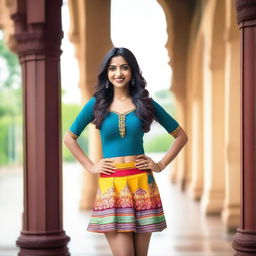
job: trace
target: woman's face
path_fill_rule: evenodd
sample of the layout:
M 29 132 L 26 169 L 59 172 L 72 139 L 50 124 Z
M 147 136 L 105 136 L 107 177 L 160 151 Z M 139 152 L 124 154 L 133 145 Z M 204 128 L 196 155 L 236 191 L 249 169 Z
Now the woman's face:
M 128 85 L 132 75 L 131 73 L 131 69 L 124 57 L 120 56 L 116 56 L 111 59 L 108 69 L 108 79 L 114 87 L 120 88 L 124 87 Z

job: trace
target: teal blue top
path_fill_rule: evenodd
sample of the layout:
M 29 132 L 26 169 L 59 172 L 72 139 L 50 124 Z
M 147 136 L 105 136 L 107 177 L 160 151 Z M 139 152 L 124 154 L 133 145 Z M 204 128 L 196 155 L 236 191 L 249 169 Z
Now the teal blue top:
M 144 133 L 142 129 L 142 121 L 137 117 L 136 112 L 136 108 L 129 111 L 121 114 L 116 112 L 110 111 L 108 113 L 104 120 L 103 120 L 100 132 L 102 144 L 103 156 L 105 158 L 134 155 L 144 154 L 143 139 Z M 93 108 L 96 101 L 96 97 L 92 97 L 84 106 L 68 130 L 75 139 L 79 137 L 81 133 L 89 123 L 93 121 Z M 152 99 L 153 106 L 155 115 L 159 123 L 164 127 L 167 132 L 171 134 L 175 137 L 180 127 L 178 123 L 156 102 Z

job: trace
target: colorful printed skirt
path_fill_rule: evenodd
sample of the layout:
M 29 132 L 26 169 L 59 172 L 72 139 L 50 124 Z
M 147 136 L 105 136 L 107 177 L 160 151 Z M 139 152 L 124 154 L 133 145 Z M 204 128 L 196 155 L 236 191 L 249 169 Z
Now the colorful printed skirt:
M 135 167 L 135 162 L 130 162 L 132 163 L 115 164 L 116 168 L 115 173 L 110 175 L 101 174 L 99 178 L 96 198 L 90 221 L 87 230 L 93 232 L 103 233 L 112 231 L 123 232 L 135 232 L 139 233 L 146 232 L 152 232 L 161 231 L 167 227 L 161 201 L 159 191 L 152 172 L 149 170 L 140 170 Z

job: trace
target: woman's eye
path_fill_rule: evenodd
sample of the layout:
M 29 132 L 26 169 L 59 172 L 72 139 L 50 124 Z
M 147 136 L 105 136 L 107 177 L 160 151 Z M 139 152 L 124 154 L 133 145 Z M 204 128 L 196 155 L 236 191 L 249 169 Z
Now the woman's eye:
M 123 66 L 122 69 L 124 70 L 128 70 L 130 68 L 127 66 Z
M 115 69 L 115 67 L 109 67 L 110 72 L 111 71 L 114 71 Z

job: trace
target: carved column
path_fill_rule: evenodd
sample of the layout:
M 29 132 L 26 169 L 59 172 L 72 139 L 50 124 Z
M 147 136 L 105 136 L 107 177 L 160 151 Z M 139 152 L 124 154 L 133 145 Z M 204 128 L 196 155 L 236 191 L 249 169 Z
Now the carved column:
M 195 6 L 195 2 L 191 1 L 158 0 L 158 2 L 163 9 L 166 17 L 168 38 L 166 46 L 170 60 L 169 64 L 173 72 L 171 88 L 172 92 L 174 92 L 176 99 L 175 104 L 177 108 L 177 119 L 186 132 L 189 134 L 187 120 L 188 107 L 186 98 L 187 94 L 187 90 L 186 86 L 187 80 L 187 69 L 188 51 L 189 33 L 193 15 L 193 10 Z M 191 174 L 188 165 L 188 160 L 187 147 L 185 147 L 173 163 L 175 168 L 172 170 L 171 179 L 173 182 L 178 183 L 182 190 L 185 190 L 191 179 Z M 182 17 L 182 22 L 180 21 L 180 17 Z
M 204 139 L 204 186 L 201 201 L 201 209 L 207 214 L 219 214 L 223 207 L 225 193 L 224 186 L 224 150 L 223 146 L 224 134 L 224 71 L 225 45 L 223 36 L 225 25 L 225 2 L 213 0 L 209 2 L 204 10 L 204 16 L 208 22 L 203 23 L 203 28 L 205 36 L 204 69 L 204 86 L 203 90 L 204 118 Z
M 82 104 L 85 104 L 93 94 L 100 63 L 107 51 L 113 47 L 110 37 L 110 8 L 111 0 L 84 0 L 86 1 L 68 0 L 71 20 L 71 28 L 69 34 L 70 40 L 74 43 L 76 55 L 79 63 L 79 67 L 80 77 L 79 86 L 81 90 L 82 100 Z M 97 176 L 93 175 L 86 171 L 83 171 L 83 181 L 80 205 L 80 209 L 85 209 L 83 210 L 91 209 L 95 200 L 97 185 Z M 96 126 L 89 124 L 89 157 L 93 162 L 97 162 L 102 156 L 99 130 L 94 127 Z
M 203 34 L 196 31 L 198 34 L 197 36 L 195 32 L 193 33 L 194 43 L 195 47 L 191 48 L 189 53 L 190 59 L 190 64 L 191 68 L 188 70 L 189 74 L 189 78 L 191 86 L 189 88 L 190 90 L 188 98 L 190 101 L 188 109 L 192 112 L 188 113 L 190 117 L 188 121 L 191 133 L 190 134 L 190 161 L 191 165 L 188 166 L 191 168 L 191 181 L 187 189 L 187 192 L 189 196 L 196 200 L 200 200 L 203 190 L 204 172 L 203 165 L 204 167 L 203 157 L 204 159 L 203 142 L 204 127 L 203 124 L 203 94 L 202 96 L 203 88 L 203 63 L 204 45 L 204 41 Z
M 61 40 L 63 35 L 61 27 L 61 0 L 17 0 L 12 14 L 12 18 L 15 23 L 15 32 L 14 36 L 17 42 L 17 50 L 21 64 L 22 70 L 23 91 L 24 141 L 24 201 L 23 224 L 21 234 L 17 240 L 17 244 L 20 248 L 19 256 L 45 255 L 58 256 L 69 255 L 67 244 L 70 238 L 65 233 L 63 229 L 62 216 L 62 168 L 61 145 L 61 122 L 60 66 L 60 56 L 61 52 L 60 48 Z
M 230 0 L 226 0 L 226 29 L 225 36 L 226 46 L 225 53 L 226 51 L 225 66 L 225 115 L 224 146 L 224 150 L 225 159 L 224 157 L 225 171 L 225 201 L 221 216 L 227 231 L 235 231 L 239 225 L 240 221 L 240 191 L 239 187 L 240 181 L 240 85 L 239 81 L 240 77 L 239 72 L 239 66 L 238 64 L 240 60 L 239 30 L 236 23 L 235 16 L 235 6 Z
M 240 227 L 238 228 L 234 238 L 233 245 L 234 249 L 237 251 L 235 255 L 243 256 L 256 255 L 256 181 L 256 161 L 255 163 L 256 154 L 256 91 L 255 87 L 256 83 L 256 16 L 256 0 L 236 0 L 237 16 L 237 20 L 240 28 L 241 56 L 241 210 Z

